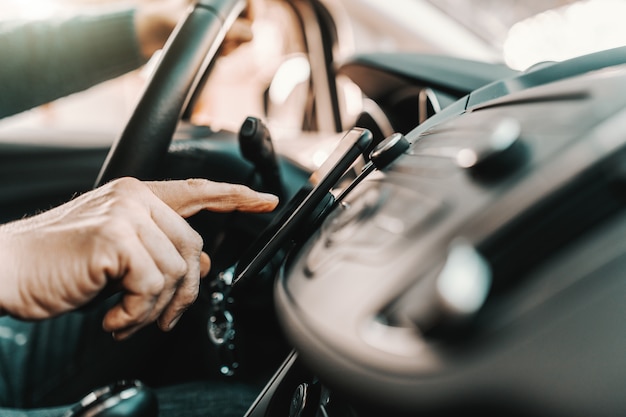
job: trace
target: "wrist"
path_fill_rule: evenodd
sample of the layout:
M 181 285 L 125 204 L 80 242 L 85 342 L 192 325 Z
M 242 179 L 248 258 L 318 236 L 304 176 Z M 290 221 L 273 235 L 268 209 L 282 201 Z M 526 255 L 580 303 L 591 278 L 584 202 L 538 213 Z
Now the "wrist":
M 10 313 L 11 300 L 15 292 L 15 256 L 13 253 L 13 245 L 11 245 L 10 230 L 11 224 L 6 225 L 0 225 L 0 317 Z

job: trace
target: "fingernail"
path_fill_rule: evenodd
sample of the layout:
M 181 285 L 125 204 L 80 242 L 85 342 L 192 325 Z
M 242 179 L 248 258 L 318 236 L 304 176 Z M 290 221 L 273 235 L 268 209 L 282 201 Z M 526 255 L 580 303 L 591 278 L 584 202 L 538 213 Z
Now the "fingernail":
M 168 330 L 172 330 L 177 324 L 180 320 L 182 316 L 182 314 L 173 319 L 170 323 L 168 327 Z
M 116 341 L 120 341 L 126 338 L 128 336 L 125 334 L 121 334 L 118 332 L 113 331 L 111 334 L 112 338 Z
M 258 193 L 260 198 L 266 201 L 276 203 L 274 202 L 278 202 L 279 198 L 275 195 L 267 193 Z

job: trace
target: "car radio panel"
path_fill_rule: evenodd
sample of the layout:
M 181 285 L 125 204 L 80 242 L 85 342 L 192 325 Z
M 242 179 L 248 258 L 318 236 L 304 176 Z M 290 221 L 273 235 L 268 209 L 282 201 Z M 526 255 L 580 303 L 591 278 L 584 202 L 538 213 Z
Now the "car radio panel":
M 576 383 L 583 371 L 565 362 L 580 360 L 602 367 L 626 348 L 626 340 L 611 348 L 608 357 L 598 358 L 564 343 L 581 338 L 587 330 L 565 306 L 582 301 L 585 294 L 571 290 L 585 281 L 590 293 L 601 293 L 613 281 L 596 279 L 600 264 L 584 269 L 571 266 L 585 263 L 576 253 L 610 242 L 616 260 L 626 252 L 625 244 L 615 244 L 614 230 L 624 230 L 624 202 L 616 191 L 622 180 L 626 138 L 626 78 L 621 72 L 603 71 L 526 90 L 478 106 L 457 117 L 414 129 L 406 135 L 412 146 L 386 170 L 374 173 L 353 188 L 305 245 L 292 255 L 276 285 L 277 305 L 286 333 L 305 362 L 313 364 L 321 379 L 345 393 L 389 408 L 402 403 L 401 410 L 443 410 L 447 399 L 457 398 L 456 406 L 490 401 L 496 391 L 515 380 L 515 390 L 528 406 L 563 406 L 536 388 L 545 382 L 547 362 L 555 368 L 549 377 L 582 410 L 597 410 L 597 401 L 605 401 L 607 409 L 618 409 L 618 399 L 583 391 Z M 604 224 L 614 224 L 613 234 L 598 235 Z M 616 307 L 599 301 L 591 312 Z M 577 272 L 564 275 L 564 264 Z M 546 308 L 548 298 L 556 308 Z

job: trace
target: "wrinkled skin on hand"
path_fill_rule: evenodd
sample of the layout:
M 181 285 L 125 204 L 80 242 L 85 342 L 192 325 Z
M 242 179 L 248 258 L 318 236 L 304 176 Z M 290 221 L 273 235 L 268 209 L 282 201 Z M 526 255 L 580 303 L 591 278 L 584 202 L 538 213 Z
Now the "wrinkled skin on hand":
M 200 277 L 209 272 L 210 260 L 202 250 L 202 239 L 183 219 L 201 210 L 222 211 L 268 212 L 274 209 L 279 200 L 274 196 L 256 192 L 244 186 L 200 180 L 145 182 L 130 178 L 123 178 L 109 183 L 47 212 L 0 227 L 0 306 L 4 312 L 21 319 L 34 320 L 49 318 L 83 306 L 99 294 L 108 283 L 113 282 L 121 287 L 123 294 L 121 301 L 109 310 L 103 319 L 103 327 L 117 339 L 123 339 L 155 320 L 163 331 L 171 330 L 198 295 Z

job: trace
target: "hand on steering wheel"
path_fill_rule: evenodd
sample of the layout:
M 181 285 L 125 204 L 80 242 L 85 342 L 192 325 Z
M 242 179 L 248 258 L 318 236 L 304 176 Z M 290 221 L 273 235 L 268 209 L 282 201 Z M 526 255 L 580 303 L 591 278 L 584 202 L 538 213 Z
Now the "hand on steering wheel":
M 145 59 L 149 59 L 157 50 L 161 49 L 184 14 L 195 2 L 190 0 L 142 0 L 138 2 L 135 18 L 135 25 L 141 51 Z M 255 2 L 250 1 L 244 11 L 232 25 L 226 34 L 221 50 L 222 54 L 228 54 L 239 45 L 252 39 L 252 33 L 251 26 L 255 12 Z
M 158 168 L 168 149 L 182 113 L 190 101 L 193 94 L 217 53 L 231 27 L 247 6 L 245 0 L 198 0 L 166 44 L 163 54 L 154 71 L 135 109 L 122 133 L 111 149 L 94 185 L 99 186 L 113 179 L 128 176 L 145 180 L 158 178 Z

